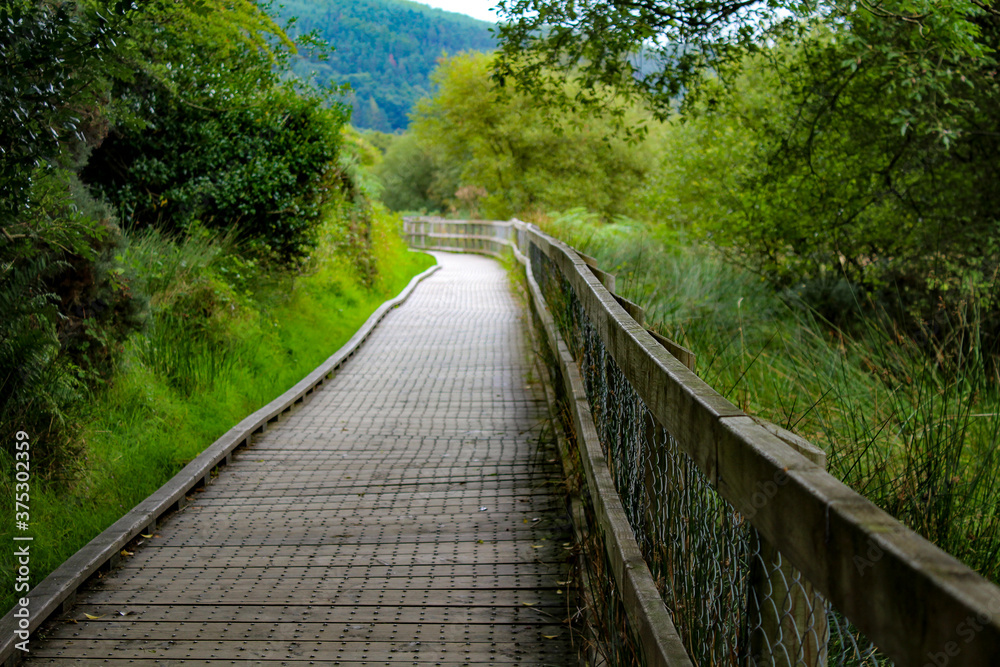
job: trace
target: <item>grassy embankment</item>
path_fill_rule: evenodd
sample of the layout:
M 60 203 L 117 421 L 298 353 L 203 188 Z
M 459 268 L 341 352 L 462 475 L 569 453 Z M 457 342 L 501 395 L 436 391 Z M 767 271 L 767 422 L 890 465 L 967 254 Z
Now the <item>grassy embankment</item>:
M 858 303 L 851 332 L 833 327 L 804 306 L 796 306 L 793 293 L 779 294 L 757 276 L 723 261 L 708 248 L 640 223 L 598 224 L 593 217 L 577 211 L 542 222 L 546 229 L 599 260 L 601 267 L 618 274 L 618 292 L 644 306 L 651 326 L 696 352 L 699 375 L 742 409 L 797 432 L 827 451 L 831 473 L 990 579 L 1000 581 L 1000 382 L 994 355 L 983 347 L 975 313 L 994 295 L 985 294 L 954 315 L 953 326 L 935 352 Z
M 242 258 L 224 238 L 173 240 L 149 232 L 129 235 L 124 261 L 134 270 L 138 287 L 150 296 L 151 319 L 146 330 L 130 339 L 112 381 L 91 396 L 75 419 L 79 435 L 75 457 L 48 480 L 36 473 L 31 484 L 32 586 L 154 490 L 238 421 L 282 393 L 338 349 L 382 302 L 398 293 L 412 277 L 434 263 L 429 255 L 408 252 L 397 232 L 398 219 L 377 211 L 373 217 L 370 252 L 359 266 L 356 248 L 335 240 L 337 232 L 333 224 L 305 270 L 295 274 L 269 274 Z M 5 612 L 16 599 L 12 568 L 7 567 L 0 578 Z M 12 507 L 12 472 L 5 456 L 2 471 L 4 505 Z M 4 539 L 0 560 L 12 562 L 11 539 Z M 362 272 L 375 276 L 371 281 L 360 278 Z

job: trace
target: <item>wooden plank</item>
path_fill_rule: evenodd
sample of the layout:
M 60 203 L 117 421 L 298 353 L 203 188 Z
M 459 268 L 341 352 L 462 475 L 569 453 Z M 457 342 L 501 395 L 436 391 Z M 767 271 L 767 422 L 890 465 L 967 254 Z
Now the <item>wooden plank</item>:
M 427 607 L 442 606 L 449 607 L 474 606 L 495 608 L 526 606 L 558 607 L 565 604 L 565 598 L 550 588 L 486 589 L 463 589 L 459 588 L 429 589 L 414 586 L 392 589 L 319 587 L 314 582 L 283 582 L 281 586 L 268 582 L 264 585 L 242 580 L 224 585 L 203 585 L 196 580 L 191 582 L 161 582 L 162 590 L 153 591 L 146 589 L 116 590 L 104 589 L 88 591 L 87 598 L 89 604 L 112 605 L 154 604 L 159 605 L 209 605 L 238 604 L 286 606 L 301 603 L 341 606 Z
M 102 659 L 99 664 L 120 665 L 131 667 L 164 667 L 164 661 L 159 659 L 128 658 L 119 660 L 114 658 Z M 251 664 L 257 664 L 294 667 L 318 664 L 315 660 L 291 658 L 286 657 L 263 660 L 254 660 Z M 383 658 L 369 659 L 363 656 L 352 657 L 349 661 L 335 660 L 329 664 L 336 666 L 341 665 L 361 666 L 370 665 L 380 665 L 384 667 L 387 663 Z M 231 666 L 235 663 L 231 657 L 222 659 L 188 659 L 183 661 L 183 665 L 188 665 L 208 667 L 217 667 L 223 665 Z M 79 665 L 80 661 L 46 657 L 35 660 L 32 664 L 60 666 L 70 664 Z M 425 659 L 419 656 L 405 658 L 405 665 L 435 665 L 448 664 L 432 658 Z M 455 664 L 469 665 L 469 661 L 463 660 Z
M 417 639 L 408 641 L 372 642 L 325 641 L 265 641 L 243 640 L 193 641 L 132 639 L 128 640 L 94 640 L 82 639 L 73 642 L 65 649 L 58 652 L 44 646 L 35 653 L 39 658 L 58 657 L 64 660 L 86 660 L 154 658 L 158 660 L 182 660 L 229 659 L 243 662 L 279 660 L 290 657 L 335 664 L 339 661 L 354 661 L 359 660 L 391 662 L 420 660 L 446 664 L 487 663 L 493 661 L 529 661 L 531 665 L 565 664 L 563 642 L 557 641 L 523 643 L 519 642 L 451 642 Z
M 282 623 L 344 623 L 344 609 L 328 605 L 291 604 L 287 605 L 226 605 L 222 606 L 200 605 L 96 605 L 85 602 L 76 606 L 71 614 L 60 617 L 51 627 L 66 625 L 73 627 L 89 623 L 111 623 L 117 619 L 147 623 L 175 624 L 184 622 L 201 623 L 222 623 L 239 622 L 265 624 Z M 466 606 L 459 607 L 435 606 L 421 607 L 411 606 L 390 608 L 379 605 L 357 606 L 349 616 L 350 623 L 409 623 L 494 624 L 498 625 L 550 623 L 561 623 L 569 615 L 565 604 L 553 607 L 527 605 L 504 607 Z M 87 615 L 99 618 L 93 622 Z
M 658 333 L 652 329 L 647 329 L 647 331 L 655 341 L 665 348 L 668 352 L 682 363 L 692 372 L 696 372 L 696 355 L 690 350 L 682 346 L 670 339 Z
M 78 623 L 64 623 L 51 630 L 49 636 L 58 639 L 116 640 L 137 637 L 152 641 L 162 640 L 191 641 L 216 639 L 222 635 L 228 640 L 266 641 L 270 640 L 293 641 L 304 639 L 318 640 L 322 637 L 328 637 L 327 641 L 354 641 L 387 642 L 403 637 L 419 637 L 439 640 L 460 639 L 467 642 L 548 642 L 547 637 L 567 637 L 568 629 L 560 623 L 543 624 L 538 622 L 515 624 L 481 623 L 363 623 L 351 622 L 327 623 L 219 621 L 205 622 L 115 622 L 87 621 Z
M 316 592 L 354 590 L 364 587 L 380 591 L 395 590 L 447 591 L 454 590 L 507 590 L 514 591 L 526 589 L 552 592 L 568 588 L 558 576 L 545 576 L 540 574 L 470 577 L 439 576 L 435 577 L 413 577 L 401 576 L 385 577 L 357 576 L 350 578 L 332 578 L 325 572 L 326 568 L 307 568 L 294 577 L 299 586 Z M 237 580 L 246 590 L 254 586 L 280 592 L 283 586 L 287 588 L 290 575 L 287 568 L 283 568 L 280 575 L 276 574 L 256 577 L 245 574 L 241 577 L 227 576 L 227 569 L 215 568 L 212 572 L 201 569 L 186 574 L 187 570 L 177 570 L 175 574 L 159 570 L 152 575 L 174 586 L 199 586 L 206 590 L 222 588 L 235 588 L 234 584 Z M 136 581 L 119 576 L 93 584 L 92 590 L 133 592 L 143 590 L 145 581 Z
M 645 325 L 645 311 L 641 306 L 620 295 L 612 294 L 615 299 L 619 304 L 629 315 L 634 321 L 640 325 Z
M 388 566 L 432 564 L 472 564 L 479 563 L 504 564 L 528 561 L 555 565 L 564 562 L 569 552 L 560 545 L 544 545 L 539 549 L 534 549 L 531 544 L 511 544 L 496 546 L 488 543 L 481 545 L 443 545 L 438 550 L 429 545 L 422 546 L 418 554 L 409 546 L 380 545 L 376 550 L 369 547 L 307 546 L 290 553 L 291 548 L 278 545 L 209 547 L 201 548 L 196 546 L 186 547 L 142 548 L 128 560 L 147 566 L 159 567 L 166 564 L 190 567 L 203 567 L 214 563 L 236 568 L 269 566 L 278 567 L 293 567 L 300 566 L 323 567 L 349 566 L 364 563 Z
M 569 578 L 570 564 L 565 562 L 543 563 L 538 561 L 507 563 L 427 564 L 389 566 L 375 563 L 323 567 L 307 566 L 278 567 L 262 561 L 261 565 L 236 568 L 219 565 L 200 567 L 187 567 L 170 564 L 157 567 L 146 563 L 136 564 L 135 559 L 131 559 L 110 577 L 101 577 L 90 582 L 94 589 L 115 585 L 126 587 L 134 580 L 141 584 L 150 578 L 219 580 L 230 579 L 277 579 L 288 578 L 301 580 L 330 578 L 341 582 L 359 579 L 389 582 L 400 579 L 428 580 L 481 581 L 486 585 L 507 579 L 537 581 L 541 585 L 547 581 L 564 582 Z
M 602 532 L 605 549 L 610 562 L 615 582 L 628 616 L 643 648 L 643 656 L 636 658 L 645 664 L 667 667 L 691 667 L 691 662 L 641 553 L 615 487 L 599 440 L 579 367 L 556 328 L 555 322 L 546 305 L 540 288 L 529 270 L 527 278 L 530 292 L 536 306 L 551 349 L 556 357 L 573 423 L 579 454 L 595 516 Z

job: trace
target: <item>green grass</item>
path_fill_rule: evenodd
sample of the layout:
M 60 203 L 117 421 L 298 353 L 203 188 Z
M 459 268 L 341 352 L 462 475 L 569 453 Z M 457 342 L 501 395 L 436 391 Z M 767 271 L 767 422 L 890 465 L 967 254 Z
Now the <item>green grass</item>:
M 993 357 L 979 338 L 973 298 L 937 353 L 900 331 L 891 320 L 858 305 L 851 334 L 820 319 L 807 307 L 781 297 L 760 277 L 732 265 L 680 235 L 626 220 L 606 226 L 584 211 L 572 211 L 544 223 L 547 230 L 596 258 L 603 269 L 617 274 L 617 291 L 645 307 L 650 325 L 697 353 L 697 374 L 742 409 L 797 432 L 827 451 L 829 472 L 993 581 L 1000 580 L 1000 383 Z
M 129 340 L 112 381 L 92 396 L 76 419 L 83 454 L 63 468 L 61 479 L 33 475 L 31 484 L 32 586 L 153 491 L 240 420 L 285 391 L 342 346 L 379 305 L 399 292 L 413 276 L 435 263 L 430 256 L 407 251 L 397 233 L 398 220 L 376 210 L 372 231 L 372 256 L 379 272 L 373 284 L 366 285 L 357 275 L 353 258 L 342 256 L 328 244 L 320 247 L 312 263 L 298 275 L 270 274 L 235 253 L 230 240 L 205 238 L 176 241 L 152 234 L 131 237 L 126 259 L 137 269 L 136 287 L 151 295 L 153 317 L 146 332 Z M 12 464 L 5 456 L 0 463 L 4 507 L 12 508 Z M 0 578 L 6 610 L 15 599 L 12 567 L 4 567 Z M 12 564 L 12 540 L 0 535 L 0 560 Z

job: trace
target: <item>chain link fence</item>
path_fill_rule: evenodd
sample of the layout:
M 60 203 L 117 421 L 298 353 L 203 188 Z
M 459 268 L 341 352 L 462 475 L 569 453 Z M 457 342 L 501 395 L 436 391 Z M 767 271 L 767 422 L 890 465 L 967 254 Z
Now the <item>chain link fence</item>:
M 795 568 L 783 561 L 779 552 L 766 543 L 740 512 L 721 498 L 692 459 L 680 449 L 671 434 L 657 422 L 606 349 L 570 285 L 547 256 L 533 243 L 530 248 L 531 268 L 562 335 L 581 368 L 601 444 L 632 529 L 664 601 L 695 665 L 884 665 L 891 664 L 823 599 Z M 610 632 L 610 650 L 605 650 L 611 664 L 642 664 L 642 657 L 618 648 L 628 635 L 626 618 L 619 614 L 602 622 Z M 605 585 L 593 595 L 600 600 L 605 615 L 616 603 L 614 586 Z

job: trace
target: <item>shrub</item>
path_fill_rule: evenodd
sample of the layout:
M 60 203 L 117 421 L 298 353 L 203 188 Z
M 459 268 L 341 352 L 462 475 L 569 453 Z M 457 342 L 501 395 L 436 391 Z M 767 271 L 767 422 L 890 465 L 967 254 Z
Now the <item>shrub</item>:
M 81 176 L 119 209 L 125 221 L 141 227 L 155 227 L 172 232 L 185 232 L 198 225 L 221 231 L 232 229 L 240 240 L 250 241 L 262 255 L 274 254 L 284 263 L 304 256 L 315 243 L 314 232 L 324 206 L 340 186 L 335 169 L 346 113 L 343 107 L 324 108 L 321 97 L 301 97 L 288 87 L 277 87 L 248 101 L 247 105 L 217 110 L 194 106 L 161 90 L 149 97 L 158 102 L 155 115 L 148 127 L 117 127 L 93 154 Z

